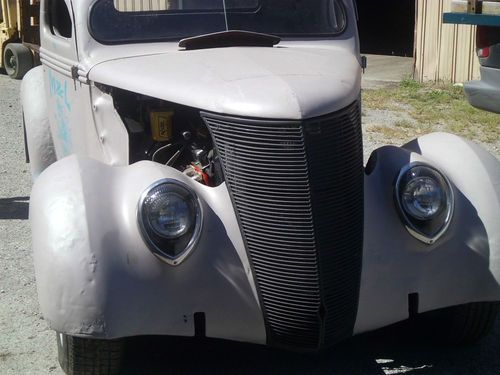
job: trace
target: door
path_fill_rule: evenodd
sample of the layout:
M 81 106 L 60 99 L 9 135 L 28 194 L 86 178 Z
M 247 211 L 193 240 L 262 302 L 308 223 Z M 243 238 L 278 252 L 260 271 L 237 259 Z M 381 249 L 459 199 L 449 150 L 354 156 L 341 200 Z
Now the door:
M 76 35 L 74 23 L 72 5 L 69 0 L 44 0 L 41 2 L 40 29 L 41 44 L 40 55 L 44 71 L 45 87 L 50 125 L 56 153 L 58 159 L 74 153 L 86 154 L 88 133 L 87 129 L 93 129 L 92 123 L 89 124 L 90 93 L 89 87 L 79 68 Z

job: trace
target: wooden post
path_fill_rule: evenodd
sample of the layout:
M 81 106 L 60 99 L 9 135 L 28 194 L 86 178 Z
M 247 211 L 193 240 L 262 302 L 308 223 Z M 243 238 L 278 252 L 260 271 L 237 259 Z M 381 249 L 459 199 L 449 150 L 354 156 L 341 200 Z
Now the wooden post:
M 39 22 L 40 4 L 40 0 L 19 0 L 20 7 L 21 11 L 21 22 L 20 35 L 23 43 L 36 46 L 40 44 L 39 31 Z
M 479 0 L 468 0 L 468 7 L 467 11 L 468 13 L 479 14 L 481 13 L 481 1 Z

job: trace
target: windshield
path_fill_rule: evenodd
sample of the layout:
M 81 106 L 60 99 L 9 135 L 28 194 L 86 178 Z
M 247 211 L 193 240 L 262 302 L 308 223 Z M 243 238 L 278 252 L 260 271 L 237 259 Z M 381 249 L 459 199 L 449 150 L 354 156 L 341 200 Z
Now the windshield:
M 100 42 L 107 44 L 149 41 L 177 40 L 188 37 L 229 30 L 241 30 L 272 34 L 284 37 L 335 36 L 343 31 L 346 25 L 346 14 L 341 0 L 97 0 L 92 6 L 89 23 L 91 35 Z

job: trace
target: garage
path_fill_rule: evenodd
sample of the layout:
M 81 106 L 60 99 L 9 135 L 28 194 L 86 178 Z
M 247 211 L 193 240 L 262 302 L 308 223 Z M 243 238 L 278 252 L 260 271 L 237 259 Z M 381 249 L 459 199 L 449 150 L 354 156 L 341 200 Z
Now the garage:
M 476 27 L 469 25 L 443 24 L 443 13 L 452 11 L 452 0 L 387 0 L 383 2 L 371 0 L 356 0 L 358 6 L 361 53 L 369 55 L 383 55 L 408 57 L 413 63 L 413 77 L 417 80 L 422 82 L 427 81 L 462 82 L 479 78 L 479 61 L 475 52 Z
M 371 0 L 357 0 L 359 16 L 359 27 L 362 53 L 368 54 L 401 56 L 412 57 L 414 53 L 415 17 L 416 13 L 415 4 L 415 0 L 387 0 L 382 2 Z

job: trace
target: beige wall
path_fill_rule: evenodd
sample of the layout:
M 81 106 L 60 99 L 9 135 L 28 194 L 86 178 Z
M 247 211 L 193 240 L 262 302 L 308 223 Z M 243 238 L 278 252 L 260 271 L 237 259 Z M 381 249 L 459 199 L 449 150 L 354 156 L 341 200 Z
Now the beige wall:
M 479 63 L 475 53 L 475 26 L 442 24 L 442 14 L 451 10 L 451 0 L 417 0 L 415 47 L 415 57 L 416 61 L 415 78 L 421 81 L 441 81 L 462 82 L 479 77 Z

